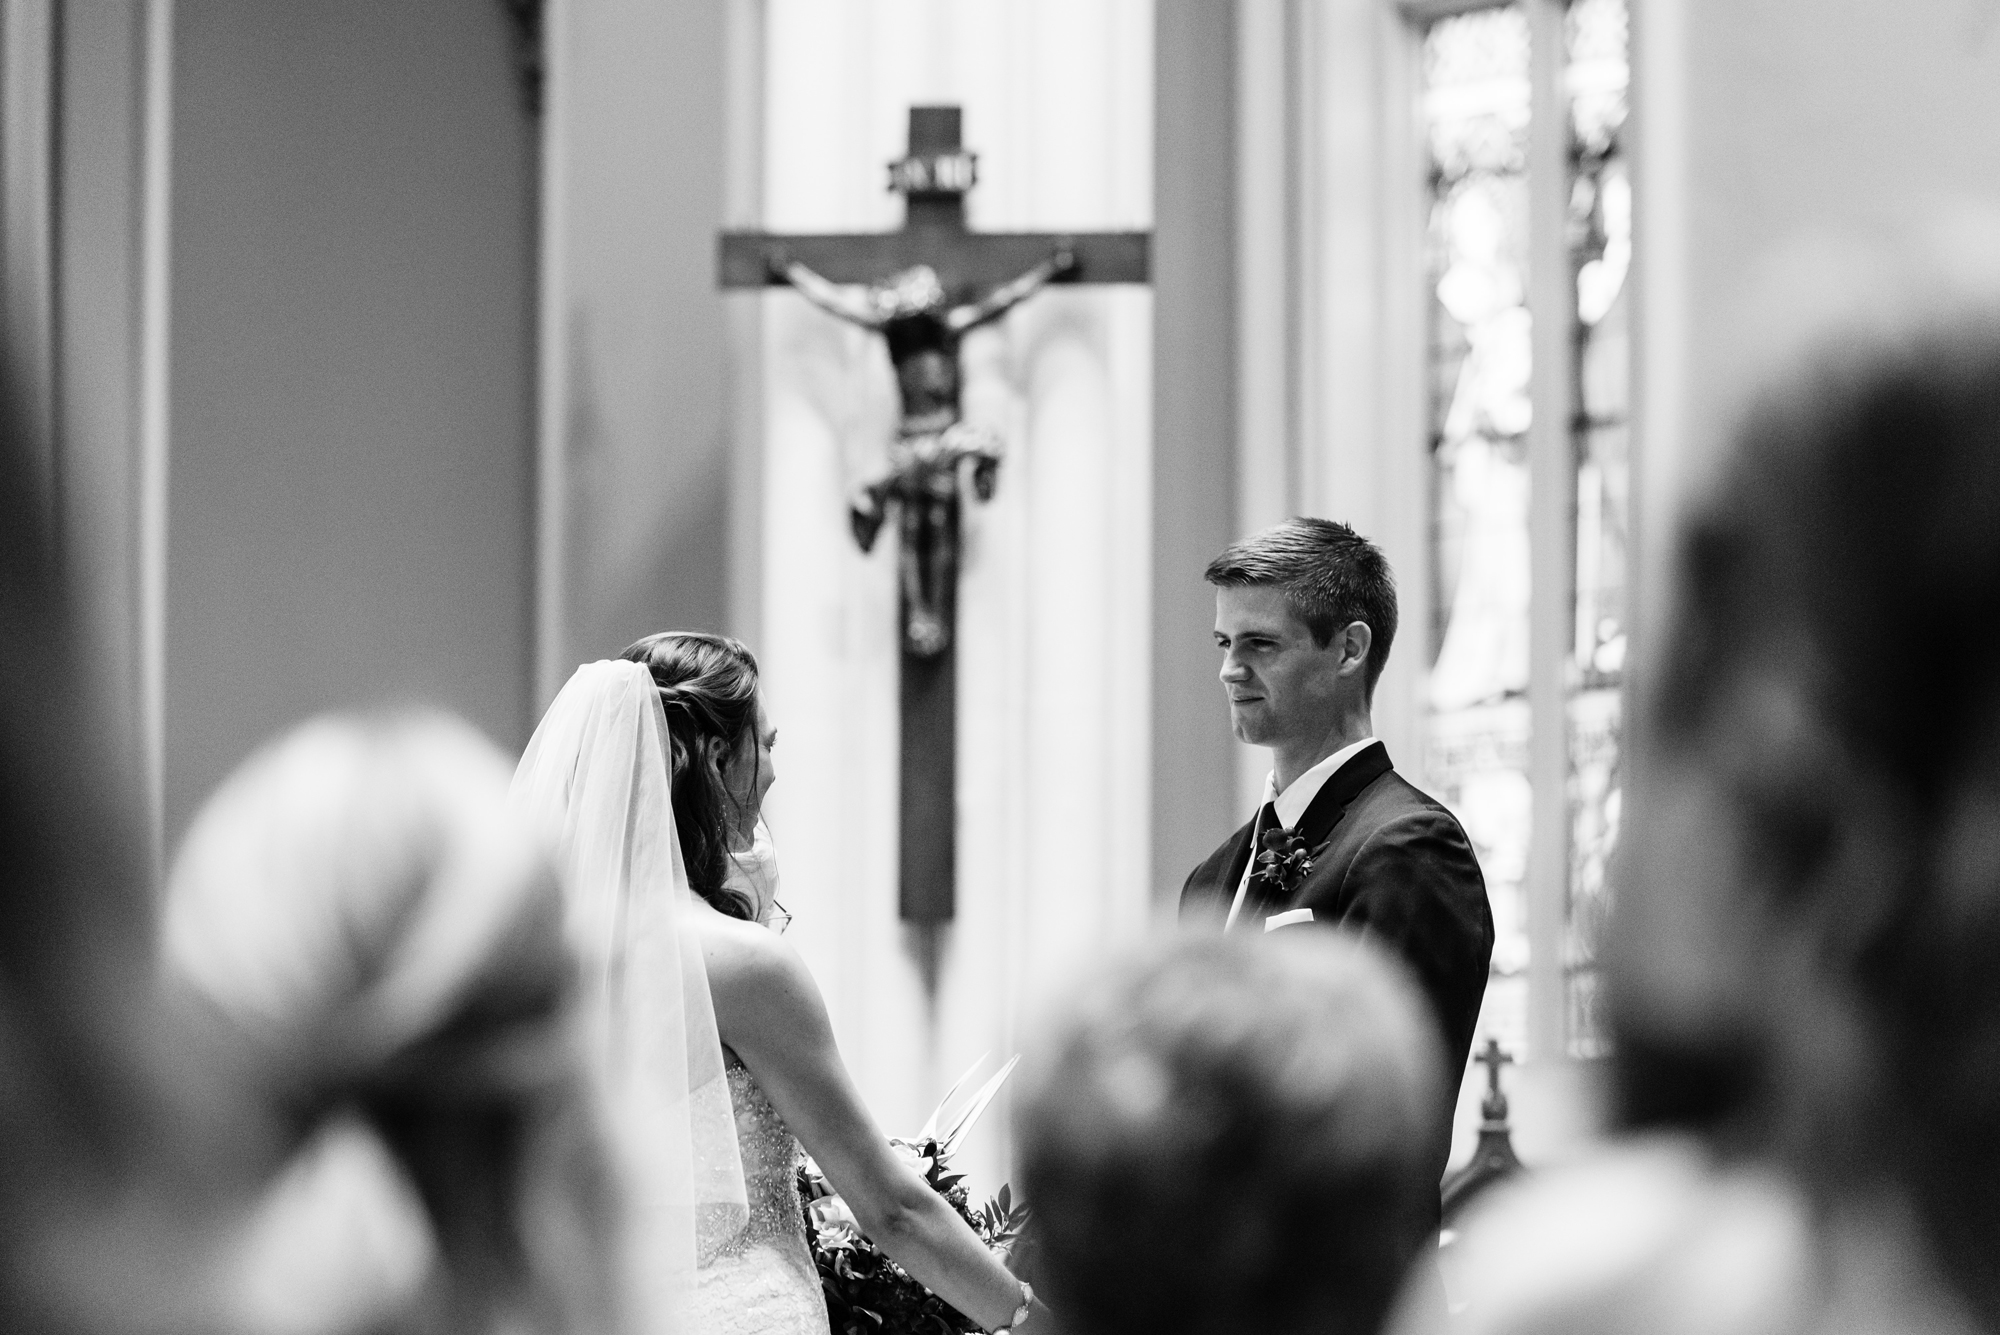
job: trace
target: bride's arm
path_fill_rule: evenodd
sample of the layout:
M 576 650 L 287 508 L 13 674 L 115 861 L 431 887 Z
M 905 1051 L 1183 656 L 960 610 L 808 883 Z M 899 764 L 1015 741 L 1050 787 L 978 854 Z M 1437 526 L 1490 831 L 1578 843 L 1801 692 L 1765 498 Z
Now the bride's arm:
M 859 1096 L 839 1054 L 817 985 L 797 953 L 765 929 L 731 921 L 704 930 L 704 946 L 721 1038 L 738 1054 L 771 1102 L 816 1161 L 869 1236 L 913 1276 L 989 1331 L 1008 1323 L 1020 1304 L 1021 1286 L 949 1205 L 895 1154 Z

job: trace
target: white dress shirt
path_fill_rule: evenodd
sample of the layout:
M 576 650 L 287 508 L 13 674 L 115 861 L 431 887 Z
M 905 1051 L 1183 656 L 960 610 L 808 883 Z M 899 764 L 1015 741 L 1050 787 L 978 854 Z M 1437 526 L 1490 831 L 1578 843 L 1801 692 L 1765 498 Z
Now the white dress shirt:
M 1281 792 L 1277 789 L 1274 771 L 1267 774 L 1263 803 L 1274 805 L 1281 826 L 1288 829 L 1294 827 L 1328 780 L 1351 758 L 1379 740 L 1371 735 L 1338 750 L 1308 769 Z M 1253 828 L 1250 854 L 1224 926 L 1233 924 L 1246 899 L 1249 882 L 1256 865 L 1257 846 L 1265 830 Z

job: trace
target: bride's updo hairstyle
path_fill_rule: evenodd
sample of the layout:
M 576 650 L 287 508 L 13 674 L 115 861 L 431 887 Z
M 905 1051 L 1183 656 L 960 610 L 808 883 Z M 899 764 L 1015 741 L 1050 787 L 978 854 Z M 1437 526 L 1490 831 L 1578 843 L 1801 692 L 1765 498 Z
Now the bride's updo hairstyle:
M 644 637 L 623 651 L 619 657 L 646 666 L 659 690 L 670 735 L 673 815 L 692 889 L 720 912 L 746 921 L 755 918 L 755 905 L 748 896 L 726 884 L 730 864 L 730 832 L 742 816 L 743 800 L 728 788 L 709 738 L 723 741 L 722 756 L 732 755 L 757 724 L 758 665 L 749 648 L 734 638 L 706 632 L 668 631 Z

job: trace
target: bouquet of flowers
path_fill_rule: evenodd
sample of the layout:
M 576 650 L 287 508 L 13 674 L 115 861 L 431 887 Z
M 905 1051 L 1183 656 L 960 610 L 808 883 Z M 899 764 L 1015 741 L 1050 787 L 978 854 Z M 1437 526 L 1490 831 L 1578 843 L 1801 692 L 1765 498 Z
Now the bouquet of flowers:
M 806 1229 L 835 1335 L 969 1335 L 982 1329 L 915 1280 L 862 1234 L 851 1212 L 808 1157 L 799 1170 L 799 1188 Z M 972 1208 L 962 1174 L 952 1171 L 951 1159 L 967 1133 L 993 1099 L 1017 1063 L 1017 1057 L 1006 1064 L 939 1129 L 951 1101 L 978 1063 L 955 1083 L 915 1139 L 892 1138 L 891 1145 L 968 1224 L 986 1245 L 1005 1256 L 1027 1223 L 1028 1207 L 1014 1202 L 1006 1184 L 982 1206 Z

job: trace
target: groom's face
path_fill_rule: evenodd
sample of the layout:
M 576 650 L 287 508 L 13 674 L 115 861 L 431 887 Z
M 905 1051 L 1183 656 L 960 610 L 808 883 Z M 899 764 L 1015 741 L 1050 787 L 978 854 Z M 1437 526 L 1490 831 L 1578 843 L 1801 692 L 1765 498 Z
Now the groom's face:
M 1229 701 L 1233 731 L 1239 740 L 1255 745 L 1280 746 L 1288 740 L 1320 737 L 1338 714 L 1342 656 L 1337 635 L 1325 648 L 1316 643 L 1308 627 L 1295 615 L 1284 592 L 1271 586 L 1217 587 L 1215 637 L 1223 656 L 1220 678 Z

